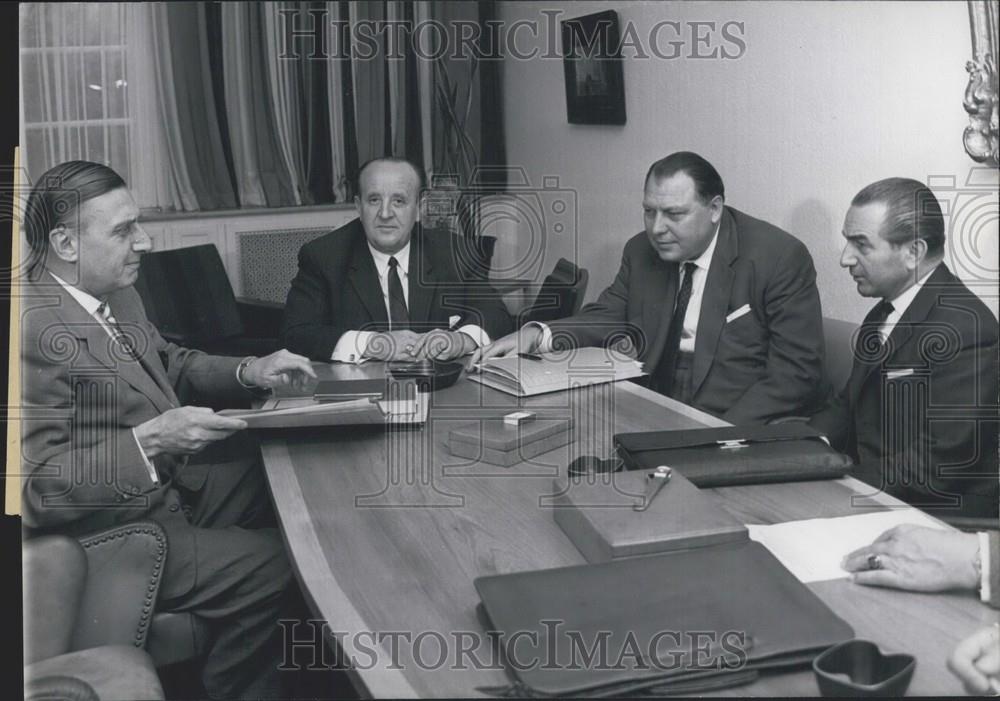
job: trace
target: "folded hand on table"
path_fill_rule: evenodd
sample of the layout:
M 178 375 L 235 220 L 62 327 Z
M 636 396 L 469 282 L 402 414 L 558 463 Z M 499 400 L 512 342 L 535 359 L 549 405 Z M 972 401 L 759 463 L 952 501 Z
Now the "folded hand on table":
M 887 530 L 871 543 L 848 554 L 841 565 L 852 574 L 853 580 L 860 584 L 890 587 L 915 591 L 932 592 L 953 589 L 976 589 L 979 585 L 981 577 L 974 566 L 978 549 L 978 536 L 973 533 L 943 530 L 909 524 L 903 524 Z

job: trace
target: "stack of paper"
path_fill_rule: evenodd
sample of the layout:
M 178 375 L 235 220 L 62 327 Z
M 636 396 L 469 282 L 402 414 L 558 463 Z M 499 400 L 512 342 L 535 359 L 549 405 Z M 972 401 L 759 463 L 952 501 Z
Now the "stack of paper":
M 259 410 L 227 410 L 218 412 L 223 415 L 241 419 L 247 422 L 249 428 L 281 428 L 313 426 L 384 424 L 416 424 L 425 423 L 429 404 L 425 395 L 416 392 L 414 398 L 394 400 L 374 400 L 366 398 L 332 403 L 317 403 L 311 398 L 273 398 L 264 403 Z
M 750 538 L 764 545 L 793 574 L 803 583 L 849 577 L 849 573 L 842 569 L 840 563 L 847 554 L 871 543 L 886 530 L 901 524 L 911 524 L 939 528 L 947 527 L 915 508 L 902 508 L 898 509 L 834 518 L 800 520 L 771 525 L 748 525 Z
M 642 363 L 604 348 L 579 348 L 568 351 L 535 355 L 517 355 L 499 358 L 490 358 L 476 368 L 477 372 L 468 375 L 471 380 L 516 396 L 528 396 L 569 389 L 573 387 L 607 383 L 643 376 Z

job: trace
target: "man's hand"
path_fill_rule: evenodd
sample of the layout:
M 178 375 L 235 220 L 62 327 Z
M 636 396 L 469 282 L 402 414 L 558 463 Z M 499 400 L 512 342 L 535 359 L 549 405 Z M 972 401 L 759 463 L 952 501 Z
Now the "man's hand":
M 413 351 L 414 355 L 419 358 L 442 361 L 450 360 L 473 352 L 477 347 L 476 342 L 467 334 L 458 331 L 432 330 L 422 336 Z
M 301 390 L 305 388 L 309 378 L 316 379 L 316 375 L 309 360 L 305 357 L 283 349 L 264 357 L 255 359 L 244 369 L 243 376 L 244 382 L 263 388 L 271 388 L 290 384 L 297 389 Z
M 137 440 L 147 457 L 151 458 L 161 454 L 194 454 L 211 443 L 225 438 L 247 426 L 246 421 L 216 414 L 209 408 L 188 406 L 167 410 L 157 417 L 135 427 L 134 432 Z
M 415 351 L 423 336 L 411 330 L 399 330 L 397 331 L 375 333 L 371 336 L 363 354 L 365 358 L 384 361 L 411 361 L 416 360 Z
M 542 338 L 542 329 L 534 324 L 527 324 L 518 331 L 503 337 L 485 347 L 476 351 L 470 360 L 470 365 L 480 363 L 492 357 L 500 357 L 515 353 L 531 353 L 537 350 Z
M 841 567 L 853 574 L 853 580 L 860 584 L 891 587 L 915 591 L 932 592 L 958 588 L 965 589 L 976 589 L 981 581 L 974 564 L 978 548 L 978 536 L 974 534 L 943 530 L 907 524 L 903 524 L 887 530 L 870 545 L 854 551 L 845 557 Z M 869 555 L 877 555 L 881 565 L 879 569 L 870 569 Z
M 960 642 L 947 661 L 948 669 L 962 681 L 966 691 L 973 695 L 984 695 L 990 693 L 996 693 L 997 689 L 991 686 L 991 678 L 993 684 L 1000 684 L 1000 631 L 1000 627 L 993 625 L 979 630 Z

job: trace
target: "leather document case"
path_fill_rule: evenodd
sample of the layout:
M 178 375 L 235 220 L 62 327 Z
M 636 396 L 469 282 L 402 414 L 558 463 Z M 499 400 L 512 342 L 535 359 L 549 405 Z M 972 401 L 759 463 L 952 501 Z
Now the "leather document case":
M 618 453 L 627 469 L 653 469 L 659 465 L 666 465 L 679 472 L 698 487 L 708 487 L 818 479 L 832 479 L 844 476 L 852 466 L 851 458 L 835 450 L 826 443 L 821 432 L 803 423 L 627 433 L 616 434 L 614 438 Z
M 640 511 L 632 507 L 642 505 L 647 498 L 644 494 L 647 471 L 631 471 L 597 475 L 595 479 L 558 477 L 555 481 L 556 496 L 552 503 L 553 518 L 589 562 L 606 562 L 617 558 L 651 554 L 725 542 L 748 540 L 747 528 L 722 508 L 712 493 L 701 491 L 678 473 L 673 474 L 668 483 L 659 491 L 645 509 Z
M 511 686 L 479 689 L 495 695 L 548 696 L 613 696 L 645 691 L 657 693 L 689 693 L 749 682 L 762 670 L 805 665 L 826 648 L 854 637 L 853 630 L 779 563 L 763 546 L 751 540 L 595 564 L 483 577 L 474 580 L 483 605 L 480 611 L 515 681 Z

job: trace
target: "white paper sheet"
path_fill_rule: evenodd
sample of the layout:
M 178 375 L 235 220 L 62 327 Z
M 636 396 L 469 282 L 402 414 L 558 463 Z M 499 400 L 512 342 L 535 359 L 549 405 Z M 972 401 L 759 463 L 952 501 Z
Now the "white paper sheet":
M 749 537 L 766 546 L 789 571 L 804 583 L 848 577 L 848 573 L 842 569 L 840 563 L 847 554 L 870 543 L 891 527 L 902 524 L 912 524 L 940 528 L 945 527 L 913 507 L 833 518 L 800 520 L 771 525 L 748 525 Z

